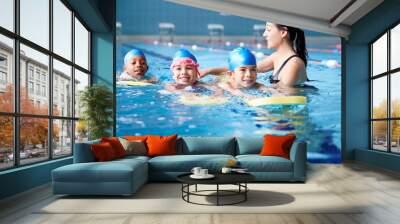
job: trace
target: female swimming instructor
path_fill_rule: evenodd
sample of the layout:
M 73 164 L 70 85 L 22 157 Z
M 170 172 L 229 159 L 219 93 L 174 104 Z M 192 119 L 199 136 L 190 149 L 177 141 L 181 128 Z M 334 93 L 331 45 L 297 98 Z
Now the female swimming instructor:
M 265 72 L 273 70 L 273 74 L 270 78 L 270 82 L 278 87 L 293 87 L 301 84 L 307 81 L 307 77 L 306 70 L 308 53 L 306 48 L 304 32 L 300 29 L 288 26 L 277 24 L 267 22 L 265 31 L 263 35 L 267 41 L 267 47 L 275 49 L 277 50 L 269 56 L 263 59 L 257 63 L 257 72 Z M 209 68 L 201 71 L 201 76 L 204 76 L 208 74 L 218 74 L 227 71 L 227 68 Z

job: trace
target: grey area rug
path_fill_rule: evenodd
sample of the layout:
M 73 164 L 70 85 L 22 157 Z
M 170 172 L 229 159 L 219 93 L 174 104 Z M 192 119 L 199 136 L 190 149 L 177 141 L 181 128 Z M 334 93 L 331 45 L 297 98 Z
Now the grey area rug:
M 258 183 L 248 185 L 249 189 L 247 201 L 236 205 L 218 206 L 208 206 L 191 204 L 182 200 L 181 195 L 181 185 L 177 183 L 152 183 L 144 185 L 135 195 L 129 197 L 77 197 L 68 196 L 56 197 L 54 200 L 39 208 L 35 213 L 66 214 L 99 214 L 154 213 L 265 213 L 360 213 L 360 206 L 347 202 L 333 193 L 318 185 L 314 184 L 274 184 Z M 199 203 L 216 204 L 215 196 L 192 196 L 191 200 Z M 201 185 L 197 190 L 209 190 L 216 189 L 214 185 Z M 224 197 L 222 203 L 228 203 L 241 198 L 231 197 Z M 234 186 L 223 186 L 227 190 L 234 188 Z

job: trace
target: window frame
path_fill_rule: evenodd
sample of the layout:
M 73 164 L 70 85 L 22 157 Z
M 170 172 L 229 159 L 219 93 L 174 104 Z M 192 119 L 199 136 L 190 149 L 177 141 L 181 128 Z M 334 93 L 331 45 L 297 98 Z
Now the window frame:
M 72 96 L 71 103 L 73 106 L 75 102 L 75 90 L 74 86 L 75 78 L 75 68 L 89 76 L 89 81 L 88 86 L 92 86 L 92 68 L 91 53 L 92 45 L 91 41 L 92 35 L 92 31 L 75 10 L 64 0 L 59 0 L 71 13 L 70 24 L 71 22 L 71 58 L 68 59 L 54 52 L 53 25 L 54 20 L 53 13 L 53 0 L 47 0 L 49 4 L 49 45 L 48 49 L 27 39 L 20 35 L 20 0 L 14 0 L 13 3 L 14 16 L 13 21 L 14 30 L 12 31 L 0 26 L 0 34 L 13 40 L 13 44 L 12 60 L 11 69 L 14 81 L 14 99 L 13 112 L 4 112 L 0 111 L 0 116 L 8 117 L 12 117 L 13 121 L 13 166 L 0 168 L 0 172 L 21 167 L 45 162 L 51 160 L 73 156 L 75 139 L 75 124 L 80 118 L 75 116 L 75 108 L 72 106 L 70 115 L 53 115 L 53 70 L 53 58 L 71 67 L 71 79 L 70 83 Z M 21 113 L 20 108 L 20 88 L 21 83 L 20 76 L 21 64 L 20 47 L 22 44 L 39 52 L 48 56 L 48 64 L 47 83 L 45 88 L 45 92 L 49 109 L 46 115 Z M 31 163 L 21 164 L 20 151 L 20 118 L 43 118 L 47 119 L 48 125 L 47 145 L 48 157 L 40 161 Z M 64 120 L 71 122 L 71 154 L 60 156 L 54 156 L 53 137 L 53 121 Z M 75 18 L 81 23 L 88 32 L 88 70 L 75 63 Z M 30 79 L 30 74 L 28 73 L 29 63 L 27 63 L 26 82 L 32 81 L 34 85 L 39 82 L 42 89 L 42 81 L 41 76 L 43 71 L 40 72 L 38 82 L 36 82 L 36 68 L 33 66 L 33 79 Z M 43 97 L 41 93 L 37 96 Z M 29 92 L 28 86 L 26 86 Z M 34 92 L 36 91 L 34 86 Z
M 399 155 L 400 152 L 392 152 L 392 138 L 391 134 L 392 130 L 392 121 L 399 121 L 400 117 L 392 117 L 391 86 L 391 82 L 392 76 L 399 72 L 400 72 L 400 67 L 395 68 L 391 70 L 391 50 L 392 52 L 391 43 L 391 30 L 397 26 L 400 25 L 400 21 L 397 21 L 386 29 L 374 39 L 368 43 L 369 51 L 369 72 L 368 70 L 369 76 L 369 150 L 382 152 Z M 373 118 L 373 82 L 374 80 L 382 77 L 386 77 L 387 93 L 387 111 L 386 118 Z M 387 36 L 387 64 L 386 71 L 382 73 L 374 75 L 373 72 L 373 44 L 383 36 L 386 34 Z M 373 121 L 387 121 L 387 126 L 386 151 L 381 150 L 374 148 L 373 137 Z

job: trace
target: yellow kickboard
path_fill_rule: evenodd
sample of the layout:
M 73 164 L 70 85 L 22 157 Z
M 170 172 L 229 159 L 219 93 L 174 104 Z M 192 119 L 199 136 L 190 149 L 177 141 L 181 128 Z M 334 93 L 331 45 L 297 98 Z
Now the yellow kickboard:
M 185 105 L 194 106 L 211 105 L 215 105 L 224 104 L 229 100 L 225 97 L 207 96 L 181 96 L 179 100 L 179 102 Z
M 253 107 L 268 105 L 303 105 L 307 104 L 307 98 L 303 96 L 270 96 L 272 97 L 267 97 L 259 98 L 248 100 L 245 102 L 250 106 L 255 106 Z
M 144 86 L 153 85 L 152 83 L 137 81 L 117 81 L 117 85 L 133 86 Z

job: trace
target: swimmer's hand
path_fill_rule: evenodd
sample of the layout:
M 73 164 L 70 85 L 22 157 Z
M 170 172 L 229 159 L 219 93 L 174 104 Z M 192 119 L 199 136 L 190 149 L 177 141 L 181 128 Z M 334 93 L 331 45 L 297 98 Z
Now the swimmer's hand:
M 158 80 L 154 77 L 149 78 L 151 79 L 144 79 L 139 81 L 147 83 L 153 83 L 151 84 L 157 83 Z

